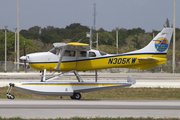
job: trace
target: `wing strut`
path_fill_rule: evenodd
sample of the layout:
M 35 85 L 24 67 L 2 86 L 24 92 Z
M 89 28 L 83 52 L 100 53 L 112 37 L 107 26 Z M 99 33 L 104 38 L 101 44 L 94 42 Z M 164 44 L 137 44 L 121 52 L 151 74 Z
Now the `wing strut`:
M 78 82 L 83 82 L 82 78 L 81 77 L 76 70 L 71 70 L 71 71 L 60 74 L 47 79 L 40 82 L 47 82 L 55 79 L 66 75 L 69 73 L 73 72 L 78 80 Z M 45 78 L 46 77 L 42 78 L 45 79 Z
M 65 51 L 65 46 L 63 46 L 60 50 L 60 52 L 59 57 L 60 57 L 58 62 L 57 67 L 54 68 L 54 69 L 59 71 L 60 69 L 61 71 L 60 66 L 61 62 Z
M 77 72 L 75 69 L 74 71 L 73 71 L 75 75 L 79 82 L 83 82 L 82 78 L 81 77 Z

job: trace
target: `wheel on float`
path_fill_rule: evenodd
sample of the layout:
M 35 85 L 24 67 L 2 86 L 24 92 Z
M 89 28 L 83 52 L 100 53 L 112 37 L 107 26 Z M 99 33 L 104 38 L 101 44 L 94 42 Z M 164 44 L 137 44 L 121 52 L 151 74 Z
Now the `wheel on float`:
M 71 99 L 75 99 L 74 96 L 70 96 Z
M 73 96 L 74 99 L 79 100 L 81 99 L 81 94 L 79 93 L 74 93 Z
M 11 99 L 11 94 L 9 94 L 11 93 L 7 94 L 7 98 L 10 99 Z
M 11 97 L 7 96 L 8 99 L 11 99 L 9 98 Z
M 12 95 L 10 97 L 11 100 L 15 99 L 15 97 L 16 96 Z
M 14 95 L 8 95 L 7 98 L 12 100 L 16 98 L 15 97 Z

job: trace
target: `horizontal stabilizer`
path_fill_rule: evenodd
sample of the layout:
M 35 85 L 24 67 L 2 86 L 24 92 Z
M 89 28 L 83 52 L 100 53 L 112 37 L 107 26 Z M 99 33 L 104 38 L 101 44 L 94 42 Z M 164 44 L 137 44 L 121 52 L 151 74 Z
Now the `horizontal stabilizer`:
M 138 58 L 138 60 L 152 60 L 158 62 L 159 62 L 159 60 L 151 57 L 146 57 L 142 58 Z
M 128 75 L 127 80 L 127 82 L 133 84 L 137 83 L 136 82 L 136 81 L 132 75 L 131 79 Z

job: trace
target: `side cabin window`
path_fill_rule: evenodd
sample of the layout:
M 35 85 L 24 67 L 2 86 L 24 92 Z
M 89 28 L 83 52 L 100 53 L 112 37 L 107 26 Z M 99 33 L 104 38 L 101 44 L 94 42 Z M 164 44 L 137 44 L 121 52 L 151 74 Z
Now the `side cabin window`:
M 86 51 L 78 51 L 78 57 L 86 57 L 87 53 Z
M 64 56 L 75 57 L 75 51 L 67 50 L 65 50 L 64 55 Z
M 89 57 L 96 57 L 96 54 L 93 52 L 89 52 Z

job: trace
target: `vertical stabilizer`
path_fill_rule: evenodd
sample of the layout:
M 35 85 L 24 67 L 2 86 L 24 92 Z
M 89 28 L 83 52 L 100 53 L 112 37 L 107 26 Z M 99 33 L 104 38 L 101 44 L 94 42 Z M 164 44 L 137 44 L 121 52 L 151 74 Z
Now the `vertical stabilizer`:
M 153 53 L 151 54 L 156 53 L 161 53 L 166 54 L 168 50 L 170 42 L 172 36 L 173 28 L 165 28 L 159 33 L 158 33 L 148 45 L 141 49 L 136 51 L 130 52 L 128 53 Z

